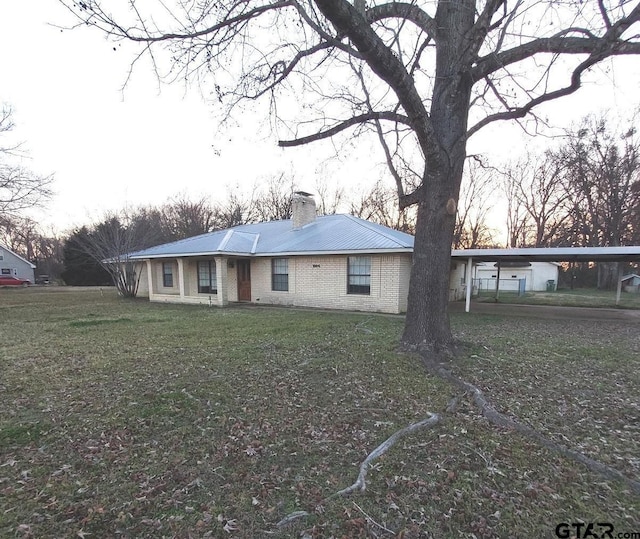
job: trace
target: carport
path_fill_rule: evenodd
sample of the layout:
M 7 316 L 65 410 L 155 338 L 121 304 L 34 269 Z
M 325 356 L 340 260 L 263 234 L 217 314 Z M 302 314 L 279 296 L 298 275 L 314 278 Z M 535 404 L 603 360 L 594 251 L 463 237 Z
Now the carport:
M 452 260 L 466 263 L 466 281 L 465 313 L 470 311 L 472 287 L 472 270 L 474 262 L 495 262 L 499 264 L 505 262 L 559 262 L 631 262 L 640 263 L 640 246 L 625 246 L 621 247 L 573 247 L 539 248 L 485 249 L 452 250 Z M 619 304 L 622 285 L 621 281 L 622 273 L 618 276 L 616 296 L 616 305 Z

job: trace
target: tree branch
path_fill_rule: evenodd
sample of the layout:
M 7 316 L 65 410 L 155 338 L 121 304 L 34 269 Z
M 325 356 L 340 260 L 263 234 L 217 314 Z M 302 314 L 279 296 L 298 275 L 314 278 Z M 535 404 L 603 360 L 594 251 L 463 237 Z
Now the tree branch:
M 488 33 L 491 28 L 491 22 L 495 13 L 496 13 L 501 6 L 504 6 L 506 12 L 506 0 L 489 0 L 481 13 L 478 17 L 471 31 L 469 40 L 470 46 L 466 54 L 471 55 L 471 58 L 475 57 L 483 44 Z
M 256 7 L 244 13 L 231 17 L 224 17 L 221 22 L 200 30 L 187 31 L 183 33 L 164 33 L 154 36 L 149 33 L 145 27 L 142 18 L 138 15 L 144 31 L 140 34 L 135 34 L 130 30 L 120 25 L 97 4 L 80 2 L 80 7 L 72 7 L 66 2 L 62 2 L 73 14 L 82 19 L 75 9 L 88 12 L 88 18 L 85 22 L 90 23 L 92 18 L 95 25 L 98 20 L 100 29 L 112 36 L 122 37 L 135 42 L 151 43 L 175 40 L 192 40 L 196 38 L 206 36 L 239 23 L 246 22 L 266 12 L 295 6 L 295 0 L 280 0 L 266 5 Z M 237 3 L 233 7 L 245 4 Z
M 430 38 L 435 38 L 437 28 L 434 19 L 419 7 L 417 5 L 403 2 L 394 2 L 374 6 L 367 10 L 365 15 L 366 21 L 370 24 L 388 18 L 397 18 L 409 20 L 426 33 Z
M 410 125 L 409 119 L 405 116 L 394 112 L 371 112 L 362 114 L 341 122 L 335 126 L 331 128 L 312 135 L 307 136 L 290 140 L 281 140 L 277 142 L 280 147 L 292 147 L 299 146 L 323 139 L 329 138 L 350 127 L 375 120 L 386 120 L 400 123 Z
M 409 206 L 418 202 L 418 198 L 419 189 L 415 189 L 413 193 L 405 194 L 402 178 L 399 173 L 393 161 L 393 156 L 388 145 L 383 132 L 380 121 L 377 117 L 374 122 L 379 141 L 383 149 L 388 168 L 395 182 L 396 188 L 396 192 L 398 199 L 398 209 L 401 212 Z M 352 65 L 353 70 L 360 82 L 365 96 L 367 106 L 372 114 L 373 108 L 371 101 L 370 94 L 368 90 L 363 76 L 361 70 L 358 70 Z
M 276 62 L 272 67 L 269 74 L 274 76 L 273 81 L 254 95 L 251 96 L 252 99 L 257 99 L 274 88 L 288 77 L 301 60 L 320 51 L 333 47 L 333 44 L 329 42 L 322 42 L 308 49 L 298 52 L 290 62 L 286 63 L 283 61 Z M 268 77 L 264 77 L 266 82 Z
M 541 104 L 576 92 L 581 87 L 581 77 L 584 72 L 608 55 L 607 52 L 599 55 L 593 55 L 581 63 L 572 73 L 571 82 L 568 86 L 541 95 L 533 99 L 526 104 L 516 108 L 487 116 L 469 129 L 467 133 L 467 138 L 469 138 L 485 126 L 496 121 L 522 118 L 528 114 L 533 108 Z
M 320 10 L 327 19 L 331 21 L 338 31 L 350 39 L 374 73 L 389 85 L 396 94 L 415 132 L 426 159 L 436 167 L 446 162 L 446 156 L 434 132 L 432 123 L 423 101 L 416 88 L 414 80 L 409 74 L 401 61 L 376 33 L 367 22 L 364 15 L 345 0 L 314 0 Z
M 614 25 L 610 25 L 602 37 L 596 37 L 588 30 L 580 28 L 573 28 L 565 29 L 551 37 L 538 39 L 499 53 L 491 53 L 480 59 L 471 71 L 472 80 L 476 82 L 492 73 L 509 65 L 541 53 L 603 55 L 600 59 L 614 55 L 640 54 L 640 43 L 619 40 L 624 32 L 632 25 L 640 20 L 640 3 L 632 11 L 629 15 L 617 21 Z M 568 33 L 582 33 L 588 37 L 569 37 Z

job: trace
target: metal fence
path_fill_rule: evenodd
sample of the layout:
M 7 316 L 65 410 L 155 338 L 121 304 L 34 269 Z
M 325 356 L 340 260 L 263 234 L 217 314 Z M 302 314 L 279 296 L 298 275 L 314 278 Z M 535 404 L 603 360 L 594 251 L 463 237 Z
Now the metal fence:
M 497 278 L 480 278 L 476 279 L 473 279 L 473 296 L 495 294 L 496 290 L 500 293 L 504 292 L 521 296 L 525 294 L 526 288 L 526 278 L 515 279 L 511 278 L 501 278 L 497 284 Z

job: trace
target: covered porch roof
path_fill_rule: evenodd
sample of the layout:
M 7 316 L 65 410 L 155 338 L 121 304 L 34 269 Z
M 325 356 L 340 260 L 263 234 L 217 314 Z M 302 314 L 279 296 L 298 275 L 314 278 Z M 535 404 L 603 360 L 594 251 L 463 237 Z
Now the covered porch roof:
M 620 247 L 571 247 L 537 248 L 484 249 L 452 250 L 452 258 L 460 261 L 471 259 L 475 262 L 514 262 L 518 261 L 523 262 L 634 262 L 640 262 L 640 246 L 624 246 Z

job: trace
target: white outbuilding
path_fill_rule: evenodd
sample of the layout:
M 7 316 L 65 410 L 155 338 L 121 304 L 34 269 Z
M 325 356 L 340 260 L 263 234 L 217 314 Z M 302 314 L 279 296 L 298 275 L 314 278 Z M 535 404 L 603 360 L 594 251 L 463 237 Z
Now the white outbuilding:
M 496 280 L 499 274 L 501 291 L 519 291 L 521 286 L 525 292 L 534 291 L 555 290 L 557 286 L 560 264 L 555 262 L 503 261 L 505 262 L 480 262 L 475 267 L 474 284 L 481 290 L 496 290 Z

